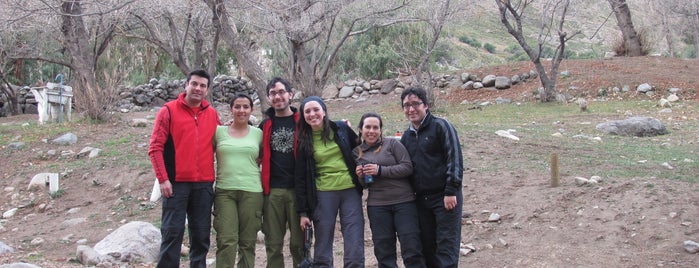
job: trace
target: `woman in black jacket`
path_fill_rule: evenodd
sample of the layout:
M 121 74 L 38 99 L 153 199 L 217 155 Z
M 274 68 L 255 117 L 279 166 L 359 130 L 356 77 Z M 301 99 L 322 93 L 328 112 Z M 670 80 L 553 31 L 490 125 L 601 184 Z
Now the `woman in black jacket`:
M 300 225 L 304 229 L 313 222 L 315 238 L 314 257 L 314 267 L 333 267 L 333 244 L 336 219 L 339 211 L 342 234 L 344 242 L 344 267 L 364 267 L 364 217 L 362 207 L 362 187 L 359 183 L 355 171 L 356 166 L 352 153 L 352 149 L 357 146 L 357 136 L 348 124 L 341 121 L 333 122 L 328 119 L 326 104 L 318 97 L 313 96 L 305 98 L 300 107 L 300 115 L 303 119 L 298 121 L 298 148 L 296 148 L 296 160 L 295 183 L 297 202 L 297 211 L 300 217 Z

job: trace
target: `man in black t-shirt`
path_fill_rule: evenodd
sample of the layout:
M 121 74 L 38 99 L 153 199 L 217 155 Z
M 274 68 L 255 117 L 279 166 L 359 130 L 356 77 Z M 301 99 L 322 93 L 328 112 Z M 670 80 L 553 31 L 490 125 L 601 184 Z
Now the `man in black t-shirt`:
M 290 232 L 290 243 L 289 248 L 293 261 L 293 267 L 297 267 L 303 256 L 303 232 L 299 225 L 299 220 L 296 210 L 296 203 L 294 187 L 294 155 L 296 122 L 299 118 L 296 108 L 290 106 L 290 101 L 294 95 L 289 82 L 282 78 L 275 77 L 267 84 L 267 97 L 271 106 L 266 112 L 267 118 L 258 126 L 263 130 L 262 179 L 263 190 L 265 197 L 263 211 L 263 224 L 262 229 L 265 236 L 265 242 L 267 257 L 267 267 L 284 267 L 283 243 L 287 225 Z

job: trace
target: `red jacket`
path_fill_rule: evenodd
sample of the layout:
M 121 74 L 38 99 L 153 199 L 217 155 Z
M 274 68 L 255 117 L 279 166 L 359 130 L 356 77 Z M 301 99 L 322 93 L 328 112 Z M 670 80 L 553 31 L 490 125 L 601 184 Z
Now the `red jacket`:
M 263 195 L 269 195 L 270 191 L 270 184 L 271 170 L 270 166 L 271 160 L 271 148 L 270 144 L 271 140 L 272 124 L 273 119 L 275 115 L 273 108 L 269 108 L 266 112 L 267 118 L 260 123 L 260 127 L 263 132 L 263 139 L 262 143 L 263 145 L 261 165 L 261 179 L 263 190 Z M 295 123 L 299 121 L 299 114 L 295 108 L 291 107 L 293 114 Z M 296 150 L 296 145 L 297 141 L 294 138 L 294 153 Z
M 215 181 L 214 156 L 214 149 L 212 141 L 216 128 L 220 123 L 217 112 L 205 99 L 199 108 L 192 109 L 184 103 L 185 93 L 181 93 L 176 100 L 166 103 L 158 113 L 154 125 L 148 153 L 157 178 L 161 183 L 168 179 L 172 182 L 211 182 Z

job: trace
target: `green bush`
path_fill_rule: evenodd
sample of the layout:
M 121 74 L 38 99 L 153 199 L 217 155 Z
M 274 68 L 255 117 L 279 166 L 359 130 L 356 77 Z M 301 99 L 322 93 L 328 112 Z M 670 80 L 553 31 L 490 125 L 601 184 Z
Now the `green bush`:
M 470 38 L 467 36 L 463 36 L 459 37 L 459 39 L 460 42 L 464 43 L 476 48 L 481 48 L 482 44 L 477 40 L 474 38 Z
M 490 53 L 493 54 L 496 52 L 496 47 L 493 45 L 489 43 L 485 43 L 483 46 L 484 49 Z
M 362 77 L 365 77 L 377 79 L 383 79 L 391 76 L 390 71 L 391 67 L 397 57 L 393 54 L 389 47 L 379 44 L 381 45 L 371 45 L 357 54 L 357 64 L 359 67 L 359 72 Z

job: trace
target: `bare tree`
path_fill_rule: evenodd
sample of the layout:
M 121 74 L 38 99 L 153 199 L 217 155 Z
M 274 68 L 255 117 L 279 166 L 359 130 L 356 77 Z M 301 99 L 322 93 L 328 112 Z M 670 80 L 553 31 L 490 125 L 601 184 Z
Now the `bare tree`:
M 435 14 L 427 21 L 430 28 L 430 32 L 431 38 L 428 43 L 416 69 L 416 77 L 418 84 L 422 84 L 428 88 L 432 88 L 431 81 L 432 83 L 431 74 L 429 67 L 429 60 L 436 46 L 442 32 L 445 23 L 452 13 L 450 11 L 450 0 L 443 0 L 433 4 L 437 4 L 431 8 L 437 7 L 436 12 L 432 11 L 431 14 Z M 424 81 L 423 72 L 428 73 L 427 81 Z
M 545 2 L 542 10 L 540 27 L 536 43 L 532 46 L 528 40 L 524 30 L 522 22 L 525 15 L 525 11 L 535 0 L 521 0 L 517 1 L 503 0 L 495 0 L 499 10 L 502 24 L 507 28 L 509 34 L 513 36 L 526 53 L 537 70 L 543 89 L 541 93 L 541 102 L 549 102 L 555 100 L 556 90 L 556 83 L 558 68 L 563 59 L 566 42 L 581 32 L 577 31 L 569 34 L 565 31 L 564 27 L 569 6 L 571 0 L 550 0 Z M 550 68 L 547 72 L 540 56 L 545 46 L 549 45 L 549 42 L 555 44 L 554 56 L 551 61 Z
M 669 10 L 683 18 L 681 25 L 686 26 L 690 34 L 693 38 L 694 44 L 694 54 L 696 58 L 699 58 L 699 0 L 674 0 L 669 2 L 665 9 Z
M 667 48 L 667 54 L 672 57 L 676 56 L 675 55 L 674 29 L 671 25 L 671 22 L 674 18 L 671 17 L 672 10 L 668 9 L 668 6 L 672 3 L 657 1 L 648 0 L 647 3 L 649 8 L 651 12 L 655 13 L 655 17 L 657 18 L 661 28 L 660 33 L 665 41 Z
M 15 91 L 12 86 L 6 78 L 4 72 L 6 64 L 5 63 L 6 56 L 4 51 L 3 46 L 0 46 L 0 115 L 4 111 L 1 111 L 4 107 L 3 102 L 3 94 L 5 98 L 9 103 L 10 112 L 13 116 L 19 114 L 19 108 L 17 96 Z
M 403 16 L 397 12 L 408 6 L 413 1 L 405 0 L 398 1 L 340 0 L 321 1 L 317 0 L 306 1 L 286 0 L 281 1 L 261 0 L 233 1 L 232 5 L 240 12 L 231 15 L 239 22 L 241 27 L 250 28 L 249 33 L 255 33 L 265 45 L 250 39 L 252 45 L 266 46 L 276 53 L 274 59 L 291 80 L 308 95 L 319 95 L 322 89 L 331 77 L 333 69 L 338 53 L 350 37 L 368 32 L 373 29 L 408 21 L 415 21 L 415 18 Z
M 169 55 L 175 65 L 185 75 L 195 68 L 202 68 L 215 75 L 215 60 L 217 56 L 218 44 L 218 33 L 212 25 L 211 11 L 202 2 L 161 0 L 153 1 L 139 2 L 137 6 L 128 10 L 133 19 L 127 26 L 122 35 L 128 38 L 134 38 L 144 40 L 160 49 Z
M 633 24 L 630 10 L 626 0 L 608 0 L 609 3 L 616 17 L 618 26 L 622 34 L 624 50 L 624 55 L 629 56 L 641 56 L 648 53 L 643 50 L 643 46 L 640 38 Z
M 692 1 L 692 6 L 691 12 L 694 24 L 694 36 L 695 54 L 698 59 L 699 57 L 699 3 L 696 2 L 698 1 Z
M 32 21 L 30 33 L 36 34 L 31 40 L 36 43 L 42 42 L 51 49 L 39 49 L 33 44 L 28 44 L 15 49 L 9 59 L 38 60 L 66 66 L 73 72 L 70 76 L 75 88 L 74 95 L 77 109 L 85 110 L 91 119 L 105 119 L 107 109 L 112 103 L 105 102 L 110 98 L 102 98 L 106 95 L 114 94 L 117 85 L 110 85 L 106 83 L 98 61 L 108 48 L 113 39 L 118 28 L 122 9 L 134 1 L 113 1 L 109 0 L 101 1 L 66 0 L 38 0 L 34 1 L 18 1 L 10 5 L 15 13 L 15 18 L 8 23 L 9 27 L 28 27 L 21 24 Z M 55 53 L 45 53 L 52 50 Z M 55 24 L 59 28 L 52 28 Z
M 233 22 L 229 21 L 229 14 L 223 0 L 201 0 L 207 4 L 213 15 L 212 20 L 214 26 L 216 30 L 220 35 L 223 41 L 227 43 L 237 56 L 238 64 L 244 66 L 246 76 L 250 79 L 260 98 L 266 95 L 266 81 L 264 77 L 264 72 L 258 63 L 257 59 L 250 49 L 250 43 L 243 39 L 238 32 L 237 27 Z M 269 105 L 265 102 L 261 102 L 263 112 Z

